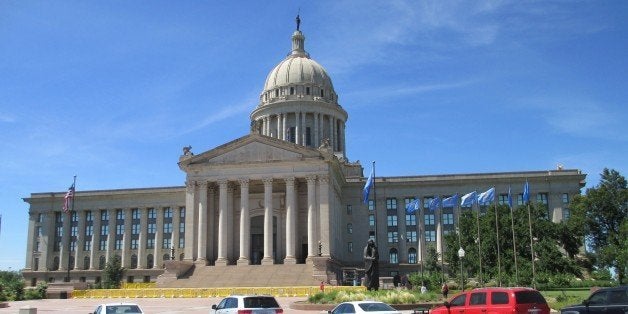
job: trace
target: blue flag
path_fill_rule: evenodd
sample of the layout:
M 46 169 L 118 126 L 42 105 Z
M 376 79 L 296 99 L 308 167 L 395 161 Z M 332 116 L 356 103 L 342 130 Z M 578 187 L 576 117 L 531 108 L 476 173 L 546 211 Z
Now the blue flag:
M 429 207 L 430 211 L 434 211 L 437 210 L 440 205 L 441 201 L 439 197 L 437 196 L 431 200 L 429 204 Z
M 445 207 L 453 207 L 457 206 L 458 202 L 458 194 L 456 194 L 452 196 L 444 199 L 442 201 L 442 206 Z
M 524 204 L 527 203 L 529 203 L 529 185 L 527 180 L 526 180 L 523 191 L 523 197 L 522 197 Z
M 372 169 L 370 174 L 363 189 L 363 203 L 365 204 L 369 203 L 368 202 L 370 191 L 374 181 L 374 169 Z
M 406 209 L 406 213 L 409 214 L 413 214 L 417 212 L 420 208 L 420 200 L 418 199 L 416 199 L 407 204 Z
M 494 201 L 495 189 L 494 187 L 493 187 L 488 190 L 479 194 L 478 197 L 478 204 L 483 205 L 489 204 L 493 202 Z
M 513 208 L 513 204 L 511 191 L 511 187 L 509 185 L 508 194 L 508 204 L 511 209 Z
M 462 196 L 461 199 L 461 206 L 464 207 L 468 207 L 473 205 L 477 200 L 477 192 L 475 191 L 473 191 Z

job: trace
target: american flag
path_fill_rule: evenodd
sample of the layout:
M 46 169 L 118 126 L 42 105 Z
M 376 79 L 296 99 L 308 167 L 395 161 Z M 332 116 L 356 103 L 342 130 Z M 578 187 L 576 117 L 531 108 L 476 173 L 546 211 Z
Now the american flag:
M 64 197 L 63 211 L 67 213 L 70 209 L 70 203 L 73 199 L 74 198 L 75 188 L 74 183 L 68 190 Z

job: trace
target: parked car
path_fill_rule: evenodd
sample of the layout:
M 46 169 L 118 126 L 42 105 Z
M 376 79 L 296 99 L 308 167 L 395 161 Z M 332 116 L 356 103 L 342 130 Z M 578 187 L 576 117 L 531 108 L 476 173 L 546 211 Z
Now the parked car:
M 128 314 L 130 313 L 135 314 L 142 314 L 144 313 L 141 309 L 139 305 L 132 303 L 111 303 L 105 304 L 98 305 L 93 314 L 123 314 L 121 313 Z
M 255 295 L 235 295 L 224 298 L 218 305 L 213 304 L 211 313 L 218 314 L 272 314 L 283 313 L 283 310 L 273 296 Z
M 484 314 L 499 313 L 521 313 L 550 314 L 550 309 L 546 301 L 539 291 L 531 288 L 517 287 L 510 288 L 498 287 L 492 287 L 490 288 L 480 288 L 462 292 L 452 297 L 451 301 L 445 301 L 443 305 L 430 310 L 430 313 L 436 314 L 455 313 L 463 313 L 467 314 L 478 313 Z
M 401 314 L 401 312 L 396 310 L 389 305 L 385 303 L 376 301 L 354 301 L 350 302 L 343 302 L 338 305 L 332 310 L 327 312 L 331 314 L 352 313 L 358 313 L 381 314 Z
M 561 314 L 595 313 L 616 314 L 614 313 L 623 314 L 628 313 L 628 286 L 618 286 L 620 287 L 602 288 L 593 292 L 589 297 L 580 304 L 566 307 L 560 310 Z

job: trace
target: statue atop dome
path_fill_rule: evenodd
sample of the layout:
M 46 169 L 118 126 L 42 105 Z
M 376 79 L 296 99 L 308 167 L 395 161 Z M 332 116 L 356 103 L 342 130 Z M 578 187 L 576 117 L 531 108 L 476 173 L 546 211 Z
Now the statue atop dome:
M 299 31 L 300 29 L 300 25 L 301 21 L 299 15 L 299 13 L 296 18 L 296 26 L 297 24 L 296 30 Z

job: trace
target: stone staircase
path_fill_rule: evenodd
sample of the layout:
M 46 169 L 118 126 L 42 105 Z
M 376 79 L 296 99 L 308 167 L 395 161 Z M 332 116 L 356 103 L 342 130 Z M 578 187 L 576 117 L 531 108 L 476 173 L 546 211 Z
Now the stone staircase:
M 178 277 L 178 279 L 170 280 L 158 281 L 158 287 L 163 288 L 200 288 L 223 287 L 276 287 L 299 286 L 318 286 L 321 280 L 317 279 L 314 273 L 315 271 L 311 264 L 281 264 L 275 265 L 205 266 L 194 265 L 186 272 Z

